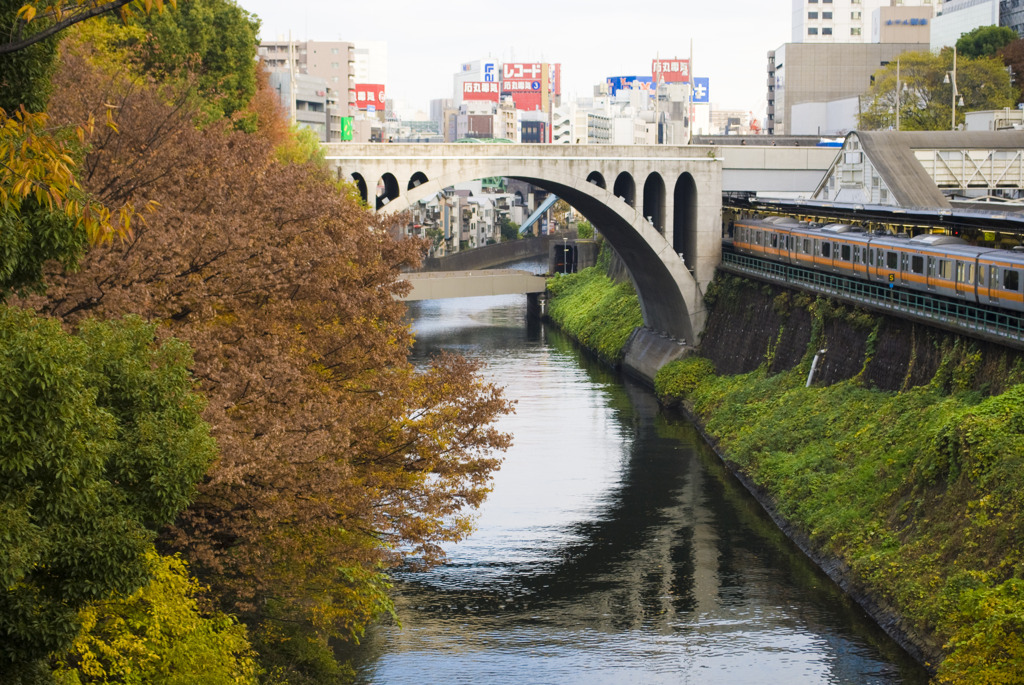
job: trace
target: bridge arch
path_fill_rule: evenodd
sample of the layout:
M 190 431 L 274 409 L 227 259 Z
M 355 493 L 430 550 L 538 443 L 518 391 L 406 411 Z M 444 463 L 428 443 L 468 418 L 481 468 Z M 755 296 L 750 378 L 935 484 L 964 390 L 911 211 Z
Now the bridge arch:
M 587 182 L 594 184 L 603 189 L 607 189 L 607 184 L 603 175 L 598 171 L 594 171 L 589 174 L 587 178 Z
M 621 172 L 616 179 L 613 188 L 613 194 L 631 207 L 636 207 L 636 187 L 635 182 L 631 174 L 627 172 Z
M 364 178 L 360 173 L 356 172 L 351 175 L 351 179 L 358 191 L 364 204 L 368 204 L 369 197 L 368 194 L 368 186 Z
M 652 172 L 645 181 L 643 193 L 643 215 L 655 228 L 661 235 L 665 236 L 665 184 L 660 174 Z
M 677 179 L 674 190 L 673 205 L 674 210 L 672 243 L 674 251 L 681 256 L 686 266 L 692 271 L 696 266 L 697 246 L 698 242 L 697 219 L 697 190 L 695 181 L 692 175 L 688 173 L 682 173 Z
M 380 178 L 376 200 L 376 209 L 380 210 L 386 205 L 398 198 L 400 194 L 399 189 L 399 184 L 394 174 L 386 171 Z
M 408 184 L 407 189 L 410 190 L 428 181 L 427 177 L 422 171 L 418 171 L 411 176 Z
M 624 262 L 635 285 L 646 326 L 693 344 L 696 340 L 695 335 L 703 326 L 705 315 L 701 293 L 696 281 L 661 233 L 636 209 L 613 193 L 578 176 L 552 169 L 544 169 L 540 176 L 537 164 L 505 160 L 482 159 L 462 170 L 435 177 L 409 191 L 387 205 L 384 211 L 390 214 L 405 211 L 415 203 L 428 198 L 455 184 L 477 178 L 501 176 L 522 180 L 553 193 L 564 199 L 599 229 Z M 633 177 L 626 172 L 618 177 L 627 179 L 632 189 Z

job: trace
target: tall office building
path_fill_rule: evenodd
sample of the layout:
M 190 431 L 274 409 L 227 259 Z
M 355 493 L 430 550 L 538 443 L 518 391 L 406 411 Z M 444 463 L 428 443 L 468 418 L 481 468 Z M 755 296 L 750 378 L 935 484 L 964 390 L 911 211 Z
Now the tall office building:
M 872 43 L 872 20 L 878 11 L 887 7 L 934 7 L 940 0 L 792 0 L 792 43 Z M 884 42 L 917 42 L 917 39 L 900 36 Z M 926 15 L 931 18 L 932 12 Z
M 327 110 L 327 120 L 326 141 L 336 141 L 342 138 L 342 118 L 349 117 L 356 111 L 355 46 L 352 42 L 332 41 L 296 41 L 279 40 L 261 42 L 257 53 L 271 72 L 286 72 L 309 76 L 321 83 Z M 282 90 L 282 105 L 290 109 L 301 107 L 299 103 L 287 100 Z M 318 90 L 312 80 L 304 79 L 304 87 Z M 296 88 L 295 95 L 299 95 L 300 89 Z

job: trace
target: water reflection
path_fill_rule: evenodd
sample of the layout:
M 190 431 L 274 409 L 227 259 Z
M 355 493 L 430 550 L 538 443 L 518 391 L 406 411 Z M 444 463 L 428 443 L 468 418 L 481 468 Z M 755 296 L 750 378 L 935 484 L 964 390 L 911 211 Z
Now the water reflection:
M 788 542 L 718 462 L 689 424 L 663 414 L 647 390 L 619 379 L 575 350 L 557 331 L 524 324 L 522 297 L 423 302 L 415 308 L 416 354 L 421 361 L 442 347 L 486 360 L 488 375 L 519 401 L 517 413 L 501 422 L 517 439 L 496 479 L 494 492 L 479 514 L 479 531 L 469 540 L 450 549 L 450 563 L 426 574 L 396 573 L 399 612 L 405 628 L 387 625 L 373 629 L 356 655 L 362 683 L 663 683 L 924 683 L 928 678 Z

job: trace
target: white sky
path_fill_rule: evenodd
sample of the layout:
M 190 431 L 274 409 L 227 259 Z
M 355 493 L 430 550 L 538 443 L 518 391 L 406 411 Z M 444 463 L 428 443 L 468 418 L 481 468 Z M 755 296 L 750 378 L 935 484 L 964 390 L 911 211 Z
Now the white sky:
M 274 39 L 292 34 L 294 40 L 386 41 L 388 52 L 387 94 L 403 110 L 411 107 L 428 112 L 430 99 L 452 97 L 453 75 L 464 62 L 491 57 L 503 62 L 537 62 L 562 63 L 562 97 L 591 96 L 593 86 L 608 76 L 649 75 L 653 58 L 687 58 L 693 43 L 693 76 L 709 78 L 712 108 L 753 111 L 760 120 L 765 109 L 767 52 L 790 40 L 791 5 L 789 0 L 528 0 L 493 3 L 445 3 L 405 0 L 346 2 L 339 0 L 237 0 L 239 5 L 262 19 L 261 38 Z

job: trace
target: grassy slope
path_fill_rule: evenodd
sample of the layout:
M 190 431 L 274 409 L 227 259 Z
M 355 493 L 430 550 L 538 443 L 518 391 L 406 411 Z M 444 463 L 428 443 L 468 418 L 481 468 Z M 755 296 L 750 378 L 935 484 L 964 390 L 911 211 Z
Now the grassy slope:
M 787 372 L 769 376 L 763 368 L 746 375 L 717 377 L 709 361 L 694 356 L 665 367 L 657 380 L 657 390 L 664 401 L 686 401 L 732 461 L 773 500 L 779 513 L 804 532 L 821 551 L 842 560 L 851 570 L 858 585 L 896 610 L 916 634 L 942 648 L 945 658 L 938 666 L 938 680 L 957 683 L 1024 683 L 1024 390 L 1019 385 L 996 397 L 984 398 L 962 389 L 972 366 L 961 359 L 944 366 L 930 385 L 898 393 L 878 392 L 848 381 L 828 387 L 803 388 L 810 360 Z M 552 318 L 609 361 L 618 360 L 630 329 L 639 323 L 639 308 L 625 286 L 617 286 L 598 269 L 553 280 Z

